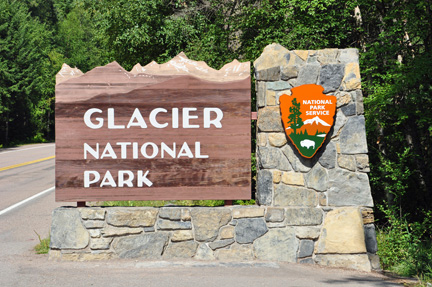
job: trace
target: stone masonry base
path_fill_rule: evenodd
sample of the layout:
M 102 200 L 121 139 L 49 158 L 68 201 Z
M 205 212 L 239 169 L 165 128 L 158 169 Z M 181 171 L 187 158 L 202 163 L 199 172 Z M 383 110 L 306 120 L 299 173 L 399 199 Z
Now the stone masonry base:
M 370 219 L 371 209 L 361 209 L 357 207 L 342 207 L 330 209 L 307 207 L 284 207 L 233 206 L 231 207 L 164 207 L 160 208 L 144 207 L 87 207 L 83 208 L 61 207 L 53 211 L 51 234 L 50 259 L 72 260 L 101 260 L 113 258 L 131 258 L 145 260 L 161 260 L 184 259 L 232 261 L 246 261 L 261 260 L 279 262 L 293 262 L 350 268 L 365 271 L 380 268 L 377 262 L 375 229 Z

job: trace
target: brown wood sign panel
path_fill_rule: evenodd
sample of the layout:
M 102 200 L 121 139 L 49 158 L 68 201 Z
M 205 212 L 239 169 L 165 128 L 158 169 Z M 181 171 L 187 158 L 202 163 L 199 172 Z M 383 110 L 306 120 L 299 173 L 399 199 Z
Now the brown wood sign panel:
M 251 198 L 250 84 L 249 63 L 232 62 L 216 72 L 204 63 L 191 61 L 182 53 L 161 66 L 153 62 L 145 67 L 138 65 L 129 73 L 115 62 L 102 67 L 98 67 L 84 74 L 65 65 L 57 75 L 56 96 L 56 201 L 146 200 L 209 199 L 247 199 Z

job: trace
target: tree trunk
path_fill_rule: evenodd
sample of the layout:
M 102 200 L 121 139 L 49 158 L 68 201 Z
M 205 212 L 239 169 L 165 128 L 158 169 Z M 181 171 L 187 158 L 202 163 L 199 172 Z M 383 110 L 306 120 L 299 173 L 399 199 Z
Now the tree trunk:
M 5 146 L 8 146 L 9 142 L 9 116 L 7 113 L 6 117 L 5 130 Z

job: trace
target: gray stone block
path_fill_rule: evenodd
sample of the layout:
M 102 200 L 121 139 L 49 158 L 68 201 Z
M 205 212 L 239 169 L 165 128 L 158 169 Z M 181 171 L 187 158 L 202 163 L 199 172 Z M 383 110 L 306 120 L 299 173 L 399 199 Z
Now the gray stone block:
M 297 226 L 299 227 L 295 227 L 296 236 L 299 238 L 304 239 L 316 239 L 319 237 L 320 233 L 320 227 L 316 226 Z
M 317 164 L 305 175 L 306 186 L 315 190 L 320 191 L 326 191 L 328 187 L 328 177 L 327 170 L 320 165 L 321 164 Z
M 300 69 L 296 84 L 299 86 L 306 84 L 316 84 L 320 73 L 321 65 L 317 63 L 313 63 L 315 64 L 307 64 Z
M 143 227 L 154 226 L 158 212 L 158 210 L 154 208 L 112 208 L 107 210 L 107 223 L 114 226 L 125 227 Z
M 286 211 L 286 219 L 285 221 L 287 225 L 296 226 L 321 225 L 323 218 L 323 212 L 321 209 L 317 208 L 287 208 Z
M 284 220 L 285 216 L 285 212 L 283 208 L 271 208 L 269 207 L 265 215 L 265 220 L 268 222 L 281 222 Z
M 229 239 L 234 238 L 235 233 L 235 229 L 234 226 L 230 225 L 228 225 L 221 228 L 219 234 L 219 239 Z
M 90 242 L 90 249 L 95 250 L 104 250 L 109 249 L 111 243 L 113 239 L 114 238 L 92 238 Z
M 295 236 L 294 232 L 292 228 L 284 228 L 280 229 L 272 229 L 268 231 L 265 235 L 257 239 L 253 244 L 253 248 L 255 256 L 260 260 L 266 260 L 286 262 L 296 262 L 296 251 L 298 247 L 298 241 Z
M 81 215 L 78 209 L 74 208 L 56 208 L 52 214 L 52 220 L 50 238 L 50 248 L 59 249 L 82 249 L 87 247 L 89 243 L 90 237 L 89 233 L 83 225 L 81 221 Z
M 347 105 L 341 107 L 341 109 L 345 116 L 349 116 L 356 115 L 356 105 L 355 103 L 351 103 Z
M 245 218 L 243 219 L 238 219 L 238 223 L 235 227 L 236 242 L 243 244 L 248 243 L 252 243 L 256 239 L 265 234 L 268 230 L 267 226 L 263 218 Z
M 143 233 L 143 228 L 139 228 L 121 227 L 116 227 L 108 225 L 104 227 L 101 232 L 104 237 L 124 236 L 127 235 Z
M 328 171 L 329 177 L 329 188 L 327 193 L 329 206 L 365 206 L 372 207 L 373 203 L 367 174 L 351 172 L 343 169 L 336 168 Z
M 306 63 L 306 59 L 304 59 L 297 54 L 296 52 L 292 51 L 290 51 L 290 57 L 291 65 L 293 62 L 294 66 L 300 67 L 305 65 Z M 291 60 L 294 58 L 294 61 Z M 283 65 L 286 66 L 288 65 Z
M 335 49 L 330 49 L 318 50 L 318 62 L 320 62 L 322 64 L 336 64 L 338 63 L 337 58 L 339 53 L 339 49 L 337 49 L 333 48 Z
M 163 257 L 163 259 L 179 259 L 192 258 L 195 254 L 199 244 L 193 241 L 185 241 L 183 242 L 177 243 L 173 243 L 169 244 L 164 252 Z
M 317 193 L 313 190 L 301 187 L 295 186 L 291 186 L 283 184 L 278 184 L 275 190 L 274 201 L 274 206 L 316 206 L 318 202 Z
M 265 106 L 266 102 L 266 82 L 261 81 L 257 81 L 256 84 L 256 96 L 257 94 L 256 104 L 258 108 L 263 107 Z
M 160 230 L 185 230 L 192 229 L 192 225 L 190 221 L 184 221 L 186 222 L 179 221 L 175 221 L 160 219 L 158 219 L 157 224 L 157 229 Z
M 92 208 L 86 207 L 84 208 L 78 208 L 79 212 L 80 211 L 82 219 L 87 220 L 104 220 L 105 218 L 105 209 L 99 208 Z
M 368 150 L 367 147 L 365 125 L 365 121 L 364 116 L 355 116 L 349 118 L 342 131 L 340 135 L 340 143 L 341 153 L 346 154 L 357 154 L 361 153 L 365 154 Z
M 350 48 L 341 50 L 340 49 L 339 60 L 342 63 L 358 63 L 359 59 L 359 54 L 358 49 L 354 48 Z
M 225 240 L 221 240 L 209 243 L 209 247 L 213 250 L 214 250 L 228 246 L 234 243 L 236 241 L 233 239 L 223 239 Z
M 336 147 L 334 143 L 332 142 L 327 142 L 329 143 L 325 143 L 321 149 L 322 151 L 318 153 L 319 162 L 324 168 L 331 169 L 335 168 L 336 164 L 336 155 L 337 157 Z
M 377 271 L 382 271 L 381 266 L 380 268 L 380 263 L 379 256 L 375 254 L 368 254 L 368 256 L 371 266 L 372 270 Z M 430 287 L 432 286 L 428 286 L 426 287 Z
M 193 231 L 191 230 L 177 230 L 173 232 L 171 236 L 171 242 L 177 242 L 193 240 Z
M 314 54 L 309 53 L 309 55 L 307 59 L 307 63 L 310 64 L 319 64 L 318 60 L 318 56 L 314 53 Z
M 367 254 L 327 254 L 323 255 L 319 254 L 315 256 L 315 260 L 316 264 L 326 266 L 341 268 L 346 268 L 369 272 L 371 271 L 371 265 L 368 258 Z
M 367 252 L 375 254 L 378 250 L 376 235 L 375 227 L 373 224 L 369 224 L 364 226 L 365 241 L 366 245 Z
M 206 242 L 213 241 L 218 235 L 219 231 L 221 227 L 228 224 L 232 218 L 231 214 L 231 210 L 227 208 L 194 208 L 191 212 L 195 235 L 195 240 L 202 242 L 204 241 Z
M 283 66 L 288 64 L 291 55 L 287 49 L 279 44 L 274 43 L 265 47 L 263 52 L 258 59 L 255 60 L 253 64 L 255 71 L 259 71 L 275 67 Z
M 274 82 L 267 82 L 267 84 L 266 86 L 268 90 L 273 90 L 277 91 L 286 90 L 292 88 L 292 86 L 286 81 L 276 81 Z
M 328 64 L 322 66 L 321 69 L 320 73 L 319 84 L 324 87 L 324 89 L 323 93 L 327 93 L 335 91 L 340 87 L 342 80 L 344 76 L 344 71 L 345 65 L 341 64 Z
M 181 208 L 177 207 L 164 207 L 160 209 L 159 214 L 159 218 L 167 219 L 172 220 L 178 221 L 181 220 L 182 211 Z
M 256 80 L 269 81 L 276 81 L 280 79 L 280 67 L 278 66 L 276 67 L 269 68 L 267 69 L 259 70 L 255 70 L 255 78 Z
M 282 124 L 280 109 L 278 106 L 270 106 L 272 107 L 267 107 L 259 109 L 257 115 L 258 119 L 257 120 L 257 124 L 259 131 L 264 132 L 284 132 L 284 130 Z
M 101 236 L 101 230 L 99 229 L 88 229 L 89 235 L 90 233 L 91 238 L 100 238 Z
M 90 229 L 96 229 L 101 228 L 105 226 L 105 222 L 101 220 L 84 220 L 83 223 L 85 227 L 85 228 Z
M 356 110 L 358 115 L 360 115 L 364 114 L 364 110 L 363 95 L 361 90 L 357 90 L 353 92 L 350 93 L 355 93 Z
M 198 246 L 195 256 L 193 257 L 198 260 L 215 260 L 215 258 L 212 250 L 204 243 L 203 243 Z
M 298 66 L 294 66 L 290 65 L 291 66 L 286 66 L 282 67 L 281 72 L 281 80 L 288 80 L 294 78 L 295 78 L 298 76 L 299 68 Z
M 337 108 L 341 108 L 340 107 L 348 104 L 354 102 L 352 101 L 353 97 L 351 94 L 351 93 L 344 91 L 337 91 L 333 94 L 336 96 L 337 100 Z
M 370 172 L 369 159 L 367 154 L 357 154 L 359 155 L 355 155 L 357 170 L 361 172 Z
M 249 261 L 254 259 L 254 256 L 251 244 L 239 244 L 235 243 L 231 245 L 229 249 L 219 249 L 215 252 L 217 259 L 221 260 L 222 261 Z
M 331 131 L 331 138 L 338 136 L 342 128 L 346 123 L 348 119 L 347 118 L 340 109 L 338 109 L 336 115 L 335 123 Z
M 164 232 L 159 232 L 157 233 L 153 233 L 134 236 L 123 237 L 115 239 L 112 245 L 114 250 L 120 258 L 132 258 L 155 259 L 160 259 L 165 246 L 168 242 L 168 234 Z
M 338 164 L 340 168 L 348 169 L 348 170 L 352 171 L 356 171 L 356 164 L 355 157 L 352 155 L 339 155 L 338 160 Z
M 291 167 L 287 159 L 284 154 L 279 148 L 269 147 L 258 147 L 258 154 L 259 160 L 258 160 L 260 167 L 268 169 L 277 169 L 285 171 L 287 171 L 291 170 Z
M 314 249 L 314 241 L 310 240 L 301 240 L 300 243 L 299 250 L 299 254 L 298 256 L 299 258 L 308 257 L 312 256 Z

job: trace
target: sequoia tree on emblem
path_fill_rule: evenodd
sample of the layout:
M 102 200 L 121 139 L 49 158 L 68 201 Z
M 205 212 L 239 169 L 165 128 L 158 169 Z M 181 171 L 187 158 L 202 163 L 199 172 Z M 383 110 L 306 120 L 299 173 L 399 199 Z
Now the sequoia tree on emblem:
M 323 94 L 324 89 L 321 85 L 309 84 L 296 87 L 291 89 L 292 94 L 291 96 L 284 94 L 279 98 L 280 102 L 281 116 L 284 128 L 286 134 L 302 156 L 308 158 L 313 157 L 324 142 L 326 137 L 334 123 L 334 117 L 336 109 L 336 96 L 328 95 Z

